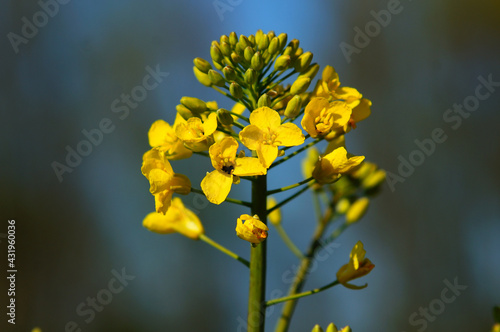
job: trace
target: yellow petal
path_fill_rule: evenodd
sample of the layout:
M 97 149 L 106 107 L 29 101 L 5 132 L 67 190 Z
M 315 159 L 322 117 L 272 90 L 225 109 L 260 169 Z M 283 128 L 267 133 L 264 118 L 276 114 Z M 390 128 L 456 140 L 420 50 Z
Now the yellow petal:
M 239 136 L 241 141 L 248 149 L 253 150 L 257 150 L 264 138 L 264 134 L 262 130 L 258 127 L 255 125 L 249 125 L 244 128 L 244 129 L 240 131 Z
M 304 143 L 305 138 L 300 128 L 296 125 L 292 123 L 285 123 L 277 128 L 275 131 L 276 135 L 275 143 L 279 143 L 276 145 L 285 146 L 296 146 Z
M 169 184 L 170 188 L 169 189 L 177 193 L 185 195 L 189 194 L 191 191 L 191 183 L 188 177 L 182 174 L 176 173 L 175 173 L 173 178 L 172 179 Z
M 219 204 L 223 202 L 229 194 L 233 180 L 232 179 L 232 175 L 228 175 L 228 174 L 218 170 L 215 170 L 207 174 L 201 183 L 201 187 L 205 195 L 210 202 L 215 204 Z
M 241 158 L 236 158 L 236 165 L 233 174 L 239 176 L 246 176 L 263 175 L 267 173 L 267 169 L 266 169 L 258 158 L 246 157 Z
M 170 183 L 175 175 L 172 173 L 168 173 L 163 170 L 156 168 L 150 171 L 149 175 L 150 187 L 150 191 L 152 194 L 156 194 L 163 191 L 168 190 L 170 190 Z
M 156 120 L 151 126 L 149 132 L 148 130 L 148 135 L 149 143 L 151 147 L 155 147 L 164 144 L 166 134 L 170 132 L 175 135 L 173 129 L 168 123 L 163 120 Z
M 149 230 L 161 234 L 167 234 L 175 232 L 172 226 L 168 221 L 165 215 L 156 212 L 152 212 L 147 215 L 143 221 L 143 226 Z
M 347 124 L 350 119 L 352 112 L 352 108 L 348 106 L 346 102 L 340 101 L 332 101 L 334 102 L 330 103 L 329 112 L 333 114 L 334 116 L 334 122 L 337 127 L 342 127 Z
M 369 99 L 364 98 L 360 100 L 360 104 L 353 109 L 351 119 L 356 123 L 365 119 L 370 116 L 371 112 L 371 107 L 372 103 Z
M 258 128 L 267 132 L 270 130 L 273 130 L 281 125 L 281 118 L 278 112 L 268 107 L 261 107 L 254 110 L 250 115 L 249 119 L 251 124 L 257 126 Z
M 217 128 L 217 118 L 216 113 L 210 113 L 210 114 L 207 119 L 203 124 L 204 134 L 206 136 L 213 134 Z
M 270 145 L 261 145 L 257 151 L 257 154 L 261 162 L 264 166 L 265 168 L 269 168 L 270 166 L 274 161 L 277 157 L 278 153 L 278 147 Z
M 156 212 L 165 214 L 169 208 L 171 204 L 171 200 L 172 198 L 173 192 L 169 190 L 166 190 L 154 195 L 155 199 L 155 206 Z

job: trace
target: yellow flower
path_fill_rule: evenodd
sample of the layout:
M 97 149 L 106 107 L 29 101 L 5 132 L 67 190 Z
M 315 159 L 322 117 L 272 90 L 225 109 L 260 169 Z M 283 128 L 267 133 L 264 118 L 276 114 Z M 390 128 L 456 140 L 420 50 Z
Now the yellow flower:
M 216 113 L 210 113 L 210 114 L 205 121 L 197 117 L 190 117 L 187 121 L 178 123 L 175 127 L 175 132 L 178 138 L 180 138 L 188 148 L 196 152 L 204 151 L 208 150 L 209 146 L 213 143 L 213 139 L 212 135 L 217 128 L 217 118 Z
M 189 179 L 185 175 L 174 173 L 172 168 L 165 154 L 157 150 L 153 149 L 144 154 L 143 159 L 143 163 L 141 168 L 142 174 L 150 181 L 150 192 L 154 195 L 155 199 L 156 212 L 165 214 L 170 206 L 173 193 L 188 194 L 191 189 L 191 184 Z
M 204 230 L 200 220 L 193 212 L 184 206 L 181 199 L 176 197 L 172 201 L 172 203 L 166 214 L 162 214 L 154 212 L 148 214 L 143 221 L 143 226 L 153 232 L 161 234 L 167 234 L 177 232 L 196 241 L 203 232 L 204 234 Z
M 315 167 L 311 175 L 316 179 L 316 181 L 321 184 L 330 183 L 338 179 L 343 174 L 348 172 L 358 165 L 364 160 L 365 156 L 355 156 L 348 158 L 346 149 L 343 147 L 339 147 L 330 153 L 320 158 Z
M 148 133 L 148 137 L 150 146 L 165 153 L 166 158 L 173 160 L 176 160 L 188 158 L 192 155 L 192 151 L 185 147 L 183 141 L 176 136 L 174 128 L 179 122 L 184 121 L 178 113 L 177 115 L 173 127 L 163 120 L 158 120 L 153 123 Z
M 256 245 L 262 242 L 267 238 L 268 234 L 268 227 L 261 221 L 257 215 L 251 216 L 247 214 L 243 214 L 237 220 L 236 233 L 238 237 L 251 243 L 254 245 Z
M 360 289 L 364 288 L 368 285 L 358 286 L 354 285 L 347 283 L 352 280 L 363 276 L 369 273 L 375 266 L 369 259 L 365 258 L 366 251 L 363 248 L 363 243 L 360 241 L 358 241 L 351 251 L 349 263 L 341 267 L 338 271 L 336 275 L 338 282 L 344 286 L 351 289 Z
M 210 147 L 209 152 L 212 164 L 215 170 L 207 174 L 201 183 L 201 187 L 205 195 L 209 201 L 215 204 L 220 204 L 225 200 L 230 191 L 232 184 L 239 182 L 239 176 L 245 176 L 264 175 L 267 171 L 257 158 L 247 157 L 237 158 L 238 142 L 232 137 L 226 137 L 219 142 L 214 144 Z
M 340 82 L 338 74 L 335 72 L 334 68 L 330 66 L 326 66 L 322 74 L 322 78 L 318 81 L 313 93 L 314 96 L 318 97 L 322 97 L 326 98 L 330 100 L 343 100 L 352 108 L 356 107 L 360 102 L 362 95 L 357 89 L 350 87 L 340 87 Z
M 305 109 L 301 124 L 304 130 L 313 138 L 320 137 L 331 138 L 327 135 L 333 131 L 344 127 L 350 119 L 352 112 L 352 108 L 348 106 L 346 102 L 342 101 L 336 101 L 330 102 L 324 98 L 320 97 L 318 98 L 313 98 L 307 105 Z M 334 131 L 333 135 L 337 135 Z
M 279 114 L 274 110 L 268 107 L 261 107 L 254 110 L 250 115 L 250 125 L 246 126 L 239 134 L 241 140 L 244 145 L 251 150 L 257 151 L 258 158 L 267 169 L 278 156 L 278 146 L 294 146 L 302 144 L 305 139 L 300 128 L 292 123 L 281 124 L 281 119 Z
M 279 208 L 277 208 L 267 215 L 270 222 L 274 225 L 277 225 L 281 223 L 281 212 Z M 273 207 L 277 205 L 277 203 L 274 197 L 269 196 L 267 199 L 267 209 L 273 208 Z

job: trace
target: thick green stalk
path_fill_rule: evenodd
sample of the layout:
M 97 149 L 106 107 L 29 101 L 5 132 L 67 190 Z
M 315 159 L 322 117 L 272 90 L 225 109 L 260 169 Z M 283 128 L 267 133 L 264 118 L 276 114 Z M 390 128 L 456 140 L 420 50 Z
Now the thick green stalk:
M 298 293 L 302 290 L 304 284 L 316 251 L 321 245 L 320 240 L 331 217 L 333 212 L 332 208 L 328 208 L 325 212 L 325 215 L 322 220 L 318 223 L 311 243 L 304 259 L 302 259 L 300 267 L 289 290 L 288 296 L 292 296 Z M 288 331 L 291 319 L 298 299 L 292 299 L 284 304 L 281 315 L 276 325 L 275 332 L 284 332 Z
M 250 263 L 249 300 L 248 305 L 247 332 L 263 332 L 265 327 L 265 288 L 266 266 L 266 240 L 255 247 L 251 246 Z M 251 210 L 253 215 L 257 214 L 263 223 L 267 222 L 267 204 L 266 200 L 267 182 L 266 175 L 258 176 L 256 180 L 252 182 L 252 206 Z

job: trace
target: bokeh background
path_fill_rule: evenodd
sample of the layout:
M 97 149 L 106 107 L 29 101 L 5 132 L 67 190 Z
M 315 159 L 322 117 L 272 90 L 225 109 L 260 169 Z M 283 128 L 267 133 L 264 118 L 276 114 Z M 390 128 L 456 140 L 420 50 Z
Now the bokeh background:
M 418 331 L 423 325 L 411 325 L 408 317 L 441 296 L 445 279 L 468 287 L 426 326 L 426 331 L 488 331 L 493 322 L 491 308 L 500 302 L 500 158 L 500 86 L 455 129 L 442 119 L 446 111 L 475 93 L 479 75 L 500 82 L 498 1 L 400 1 L 400 12 L 362 49 L 347 59 L 339 46 L 343 42 L 354 45 L 355 27 L 363 28 L 374 18 L 371 12 L 387 9 L 389 1 L 255 1 L 243 0 L 197 1 L 67 1 L 29 38 L 13 47 L 8 33 L 22 34 L 23 26 L 42 10 L 41 4 L 55 2 L 43 1 L 1 1 L 0 22 L 1 195 L 1 331 L 27 331 L 38 325 L 45 331 L 63 331 L 71 320 L 83 331 L 244 331 L 240 323 L 246 319 L 248 273 L 245 268 L 203 243 L 191 241 L 177 234 L 162 236 L 146 231 L 140 222 L 154 207 L 147 180 L 140 174 L 141 154 L 148 149 L 147 132 L 151 123 L 160 118 L 172 122 L 179 99 L 185 95 L 218 101 L 220 106 L 231 107 L 218 93 L 197 83 L 192 73 L 192 58 L 209 58 L 210 42 L 232 31 L 248 35 L 260 29 L 299 39 L 304 50 L 312 51 L 321 67 L 330 64 L 338 71 L 343 85 L 355 87 L 373 101 L 372 116 L 346 137 L 349 151 L 361 155 L 398 175 L 399 155 L 406 159 L 417 147 L 414 141 L 430 138 L 433 130 L 440 127 L 448 137 L 406 180 L 384 188 L 363 220 L 337 240 L 335 251 L 312 272 L 305 289 L 329 283 L 357 240 L 362 240 L 376 268 L 364 279 L 370 286 L 358 292 L 339 287 L 299 301 L 291 331 L 308 331 L 317 323 L 325 326 L 332 321 L 341 327 L 348 324 L 356 331 Z M 234 236 L 235 219 L 242 211 L 236 206 L 211 206 L 191 195 L 183 200 L 198 212 L 209 236 L 244 256 L 248 256 L 248 245 Z M 73 148 L 84 138 L 82 131 L 94 129 L 107 117 L 115 127 L 60 183 L 51 165 L 54 161 L 65 163 L 67 145 Z M 288 290 L 287 272 L 296 268 L 296 261 L 271 229 L 269 240 L 268 293 Z M 17 311 L 16 328 L 6 323 L 6 236 L 8 219 L 16 219 Z M 300 248 L 305 248 L 315 223 L 308 194 L 283 210 L 285 226 Z M 148 65 L 169 75 L 123 118 L 111 110 L 113 101 L 142 83 Z M 123 271 L 135 278 L 87 323 L 75 308 L 108 287 L 113 271 Z M 206 160 L 197 158 L 172 163 L 174 168 L 189 176 L 196 186 L 211 167 Z M 299 158 L 272 176 L 270 189 L 301 180 Z M 232 197 L 248 197 L 248 188 L 243 185 L 233 188 Z M 269 331 L 274 326 L 280 305 L 266 318 Z

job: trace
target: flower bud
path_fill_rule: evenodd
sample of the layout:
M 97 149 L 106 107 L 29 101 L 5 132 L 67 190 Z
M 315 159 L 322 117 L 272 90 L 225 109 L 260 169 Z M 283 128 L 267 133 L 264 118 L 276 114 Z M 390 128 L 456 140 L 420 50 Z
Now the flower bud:
M 194 114 L 199 114 L 205 112 L 207 109 L 206 103 L 203 101 L 195 97 L 191 97 L 185 96 L 180 99 L 181 104 L 191 111 Z
M 227 42 L 221 42 L 220 47 L 220 49 L 223 55 L 226 56 L 230 56 L 232 49 L 229 43 Z
M 276 208 L 278 209 L 274 209 L 271 213 L 268 214 L 268 218 L 270 222 L 274 225 L 279 225 L 281 222 L 281 212 L 279 208 Z M 267 209 L 270 209 L 277 205 L 277 203 L 275 199 L 272 197 L 270 195 L 267 199 Z
M 339 214 L 345 214 L 348 210 L 351 205 L 349 199 L 345 198 L 341 198 L 337 203 L 335 207 L 336 212 Z
M 283 49 L 284 47 L 287 43 L 287 37 L 288 37 L 286 33 L 282 33 L 277 37 L 279 40 L 279 50 Z
M 236 73 L 232 67 L 231 66 L 227 66 L 222 69 L 223 73 L 227 81 L 234 81 L 236 78 Z
M 233 47 L 237 44 L 238 40 L 238 36 L 237 35 L 234 31 L 230 33 L 229 38 L 229 42 L 232 47 Z
M 253 34 L 248 36 L 248 40 L 253 47 L 255 44 L 255 37 Z
M 229 44 L 229 39 L 227 35 L 221 35 L 220 39 L 219 41 L 222 46 L 222 43 L 225 42 Z
M 244 49 L 244 59 L 249 62 L 250 62 L 254 54 L 254 51 L 252 47 L 249 46 Z
M 293 41 L 292 39 L 288 45 L 289 46 L 292 48 L 292 53 L 295 53 L 299 47 L 299 40 L 295 39 L 293 39 Z
M 338 332 L 338 330 L 334 323 L 330 323 L 327 327 L 326 332 Z
M 300 113 L 301 107 L 301 98 L 299 95 L 295 95 L 288 103 L 285 110 L 284 115 L 288 118 L 294 118 Z
M 316 63 L 310 65 L 309 66 L 305 71 L 300 74 L 301 77 L 308 77 L 312 80 L 315 77 L 319 70 L 319 65 Z
M 316 324 L 311 331 L 312 332 L 324 332 L 322 328 L 317 324 Z
M 271 100 L 269 95 L 267 94 L 263 94 L 258 100 L 258 105 L 256 105 L 260 108 L 261 107 L 270 107 L 271 103 Z
M 239 43 L 241 43 L 242 47 L 242 49 L 246 49 L 245 48 L 250 46 L 250 47 L 252 46 L 250 42 L 246 36 L 242 35 L 240 35 L 239 39 Z
M 257 45 L 261 42 L 261 40 L 264 35 L 263 31 L 260 29 L 258 30 L 257 31 L 255 35 L 255 41 Z
M 288 69 L 288 68 L 290 65 L 291 61 L 291 57 L 288 55 L 280 55 L 275 61 L 274 67 L 276 71 L 280 71 Z
M 204 73 L 199 69 L 195 66 L 194 65 L 193 70 L 194 74 L 198 81 L 202 84 L 208 87 L 209 87 L 213 84 L 212 83 L 210 79 L 206 73 Z
M 268 32 L 267 35 L 270 39 L 274 38 L 276 36 L 274 31 L 272 30 Z
M 230 85 L 230 93 L 234 98 L 239 99 L 243 96 L 243 92 L 241 86 L 235 82 L 232 82 Z
M 244 76 L 245 82 L 250 85 L 254 84 L 256 82 L 257 78 L 257 74 L 255 70 L 251 68 L 250 68 L 245 72 Z
M 251 68 L 252 68 L 257 71 L 259 71 L 263 68 L 264 64 L 261 53 L 258 51 L 252 56 L 251 61 Z
M 213 62 L 214 64 L 216 63 L 221 64 L 223 59 L 223 55 L 219 47 L 218 42 L 214 41 L 211 46 L 210 50 L 210 54 Z
M 290 89 L 290 93 L 293 95 L 301 94 L 302 93 L 306 91 L 310 84 L 311 80 L 310 78 L 306 77 L 298 77 L 294 83 L 292 85 Z
M 243 214 L 237 220 L 236 233 L 238 237 L 249 242 L 254 246 L 258 245 L 266 239 L 268 235 L 268 227 L 264 223 L 260 221 L 258 215 L 251 216 L 247 214 Z
M 196 68 L 197 68 L 203 73 L 208 73 L 208 70 L 212 69 L 212 67 L 209 62 L 203 59 L 203 58 L 198 57 L 194 59 L 193 62 Z
M 183 105 L 182 104 L 178 104 L 176 107 L 177 113 L 180 115 L 186 120 L 194 116 L 192 112 L 187 108 Z
M 262 50 L 266 50 L 269 46 L 269 37 L 267 35 L 263 35 L 258 44 L 258 49 L 262 51 Z
M 215 85 L 220 87 L 224 87 L 225 85 L 225 81 L 223 76 L 218 72 L 214 70 L 209 70 L 208 72 L 208 76 L 211 82 Z
M 298 57 L 296 61 L 294 63 L 294 67 L 297 72 L 301 73 L 307 70 L 312 60 L 313 56 L 314 55 L 310 52 L 306 52 Z
M 231 57 L 232 62 L 235 64 L 239 63 L 241 61 L 241 57 L 235 52 L 232 52 L 230 57 Z
M 288 55 L 292 56 L 294 52 L 291 46 L 287 46 L 283 52 L 283 55 Z
M 365 178 L 363 179 L 361 184 L 363 188 L 367 190 L 370 189 L 374 188 L 380 185 L 384 181 L 386 177 L 386 172 L 383 170 L 379 169 L 374 172 L 370 174 Z
M 267 49 L 270 55 L 272 56 L 278 53 L 280 49 L 280 42 L 278 38 L 279 37 L 275 37 L 270 40 L 270 41 L 268 49 Z
M 217 118 L 222 125 L 228 126 L 232 125 L 234 121 L 232 116 L 228 110 L 221 108 L 218 110 L 217 111 Z
M 367 197 L 363 197 L 357 200 L 351 205 L 346 214 L 346 220 L 347 224 L 351 224 L 356 222 L 361 219 L 366 212 L 368 208 L 370 201 Z

